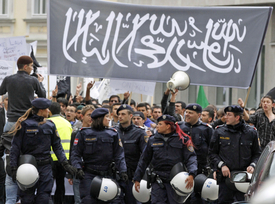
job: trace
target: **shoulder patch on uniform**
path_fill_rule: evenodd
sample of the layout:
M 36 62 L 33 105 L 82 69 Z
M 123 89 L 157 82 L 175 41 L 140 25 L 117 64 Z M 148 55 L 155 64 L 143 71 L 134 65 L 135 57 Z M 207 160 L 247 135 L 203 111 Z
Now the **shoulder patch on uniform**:
M 121 139 L 119 139 L 119 146 L 123 147 L 123 145 L 121 141 Z
M 57 130 L 55 130 L 56 136 L 60 137 L 60 136 Z
M 142 129 L 146 129 L 145 128 L 141 126 L 136 126 Z
M 109 128 L 112 130 L 116 132 L 118 131 L 114 128 Z
M 218 129 L 220 127 L 218 126 L 217 125 L 215 129 Z
M 186 148 L 191 152 L 194 152 L 194 150 L 193 146 L 190 146 Z
M 74 145 L 77 145 L 78 143 L 78 138 L 75 138 L 74 143 Z
M 253 126 L 254 130 L 258 130 L 256 129 L 258 128 L 254 127 Z
M 146 135 L 145 137 L 144 135 L 144 139 L 147 144 L 148 141 L 150 136 Z

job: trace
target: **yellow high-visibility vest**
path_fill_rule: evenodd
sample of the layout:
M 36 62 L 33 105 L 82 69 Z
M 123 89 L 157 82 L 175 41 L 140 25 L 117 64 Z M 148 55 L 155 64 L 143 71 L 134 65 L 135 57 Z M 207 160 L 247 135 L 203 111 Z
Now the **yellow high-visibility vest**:
M 70 143 L 72 131 L 72 128 L 70 122 L 63 118 L 64 117 L 58 116 L 54 116 L 49 118 L 55 125 L 57 130 L 60 137 L 61 143 L 65 153 L 67 159 L 69 159 Z M 52 150 L 51 153 L 51 154 L 53 161 L 57 161 L 58 160 L 56 156 Z

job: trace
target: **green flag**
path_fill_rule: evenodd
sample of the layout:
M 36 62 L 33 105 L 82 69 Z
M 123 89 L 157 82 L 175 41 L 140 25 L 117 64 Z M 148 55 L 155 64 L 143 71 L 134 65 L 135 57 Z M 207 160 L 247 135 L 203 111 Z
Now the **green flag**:
M 198 95 L 196 102 L 198 104 L 202 106 L 202 108 L 204 108 L 208 106 L 209 104 L 202 85 L 201 87 L 200 85 Z

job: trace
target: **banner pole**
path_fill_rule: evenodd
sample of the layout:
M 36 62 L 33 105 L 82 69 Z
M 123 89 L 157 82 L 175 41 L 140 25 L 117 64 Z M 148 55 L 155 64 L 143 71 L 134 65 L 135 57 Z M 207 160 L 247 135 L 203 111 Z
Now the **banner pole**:
M 49 78 L 49 74 L 47 77 L 48 84 L 47 82 L 48 88 L 48 99 L 50 96 L 50 87 Z
M 132 96 L 132 92 L 131 90 L 130 95 L 128 99 L 128 105 L 130 105 Z
M 246 98 L 244 104 L 244 108 L 246 106 L 248 99 L 250 93 L 251 87 L 249 87 L 247 93 Z
M 151 96 L 151 108 L 153 105 L 154 96 Z

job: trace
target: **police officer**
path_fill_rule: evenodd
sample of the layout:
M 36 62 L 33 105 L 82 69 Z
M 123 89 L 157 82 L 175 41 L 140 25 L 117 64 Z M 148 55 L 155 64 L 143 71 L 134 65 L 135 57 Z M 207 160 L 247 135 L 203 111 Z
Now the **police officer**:
M 206 172 L 208 150 L 212 134 L 213 134 L 213 130 L 211 126 L 207 123 L 203 123 L 200 119 L 202 108 L 199 104 L 190 104 L 186 107 L 185 116 L 185 121 L 178 122 L 178 124 L 183 131 L 187 134 L 191 136 L 194 145 L 196 150 L 198 165 L 198 174 L 205 172 Z
M 228 188 L 225 182 L 226 178 L 230 176 L 232 171 L 246 171 L 249 173 L 253 173 L 256 164 L 261 153 L 261 152 L 258 140 L 258 135 L 256 129 L 246 124 L 242 119 L 243 109 L 239 106 L 232 105 L 225 108 L 225 116 L 226 124 L 221 126 L 217 126 L 212 137 L 209 152 L 209 156 L 211 161 L 211 165 L 214 170 L 214 179 L 217 179 L 219 186 L 219 194 L 218 203 L 222 203 L 225 204 L 234 202 L 234 198 L 239 201 L 244 200 L 244 194 L 238 191 L 235 191 Z
M 79 179 L 83 179 L 80 182 L 80 191 L 81 203 L 87 204 L 96 203 L 102 203 L 95 199 L 90 196 L 90 188 L 91 182 L 95 176 L 110 177 L 109 169 L 112 161 L 115 161 L 116 166 L 120 173 L 121 178 L 126 182 L 128 178 L 126 173 L 127 171 L 124 155 L 123 147 L 118 134 L 116 130 L 112 128 L 107 128 L 110 120 L 109 115 L 108 109 L 104 108 L 98 108 L 91 113 L 92 123 L 91 128 L 83 128 L 78 132 L 74 141 L 74 145 L 72 151 L 71 161 L 72 165 L 78 169 L 78 173 L 77 175 Z
M 132 179 L 138 163 L 141 154 L 145 146 L 149 136 L 147 136 L 145 130 L 137 126 L 132 123 L 133 110 L 130 106 L 126 104 L 122 104 L 117 110 L 118 120 L 119 120 L 119 124 L 116 128 L 120 136 L 122 141 L 125 154 L 125 158 L 127 167 L 127 174 L 129 179 L 129 183 L 120 183 L 125 195 L 124 199 L 125 203 L 129 203 L 133 204 L 137 202 L 133 196 L 132 192 L 132 188 L 133 184 Z
M 140 182 L 144 174 L 147 167 L 150 163 L 153 167 L 154 171 L 159 179 L 161 179 L 162 185 L 159 185 L 156 181 L 152 183 L 151 198 L 152 204 L 157 203 L 166 203 L 173 204 L 178 203 L 172 198 L 173 190 L 169 179 L 171 170 L 176 163 L 182 162 L 187 168 L 189 175 L 185 181 L 187 188 L 192 188 L 193 184 L 193 180 L 197 172 L 197 162 L 196 155 L 194 151 L 192 142 L 191 138 L 184 133 L 175 122 L 176 122 L 175 117 L 168 115 L 163 115 L 157 119 L 158 124 L 156 128 L 157 132 L 155 135 L 150 137 L 147 145 L 142 154 L 136 171 L 134 176 L 135 186 L 136 191 L 139 191 Z
M 199 104 L 193 103 L 194 104 L 190 104 L 186 107 L 185 114 L 185 120 L 184 122 L 182 121 L 178 123 L 181 129 L 187 134 L 191 136 L 194 145 L 196 150 L 198 166 L 198 174 L 205 173 L 208 177 L 208 171 L 210 171 L 209 165 L 208 162 L 208 150 L 211 138 L 213 131 L 212 127 L 209 124 L 201 122 L 200 117 L 202 112 L 202 108 Z M 190 201 L 190 203 L 196 203 L 194 204 L 204 203 L 201 199 L 199 194 L 197 194 L 193 193 L 188 201 Z
M 12 145 L 10 153 L 10 164 L 12 171 L 12 177 L 15 182 L 16 178 L 16 172 L 18 165 L 18 161 L 20 154 L 28 154 L 34 156 L 38 165 L 39 179 L 34 188 L 31 188 L 26 191 L 20 191 L 21 204 L 30 203 L 48 204 L 50 199 L 50 195 L 53 185 L 53 181 L 51 161 L 51 146 L 57 157 L 66 171 L 73 175 L 76 173 L 76 169 L 69 165 L 62 147 L 59 136 L 54 123 L 47 119 L 49 111 L 48 107 L 52 104 L 50 100 L 43 98 L 37 98 L 31 102 L 32 106 L 23 116 L 18 119 L 16 126 L 13 132 L 16 133 L 12 141 Z M 36 195 L 34 194 L 36 189 Z

